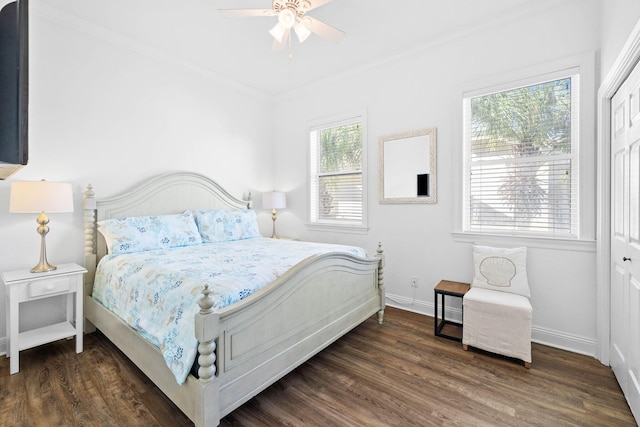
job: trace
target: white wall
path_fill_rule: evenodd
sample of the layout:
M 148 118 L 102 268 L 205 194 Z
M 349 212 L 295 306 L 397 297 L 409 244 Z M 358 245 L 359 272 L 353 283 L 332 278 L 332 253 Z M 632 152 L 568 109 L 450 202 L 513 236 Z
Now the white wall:
M 609 71 L 631 31 L 637 23 L 640 16 L 640 3 L 636 0 L 602 0 L 601 5 L 601 77 L 604 79 Z
M 8 180 L 0 183 L 0 271 L 32 267 L 38 262 L 40 238 L 36 232 L 36 214 L 8 214 L 9 189 L 11 181 L 44 179 L 73 183 L 76 212 L 72 214 L 50 214 L 50 232 L 47 238 L 49 261 L 53 263 L 83 262 L 83 229 L 82 194 L 87 184 L 92 183 L 98 198 L 108 197 L 154 174 L 175 170 L 199 171 L 216 180 L 235 196 L 241 197 L 257 185 L 265 185 L 260 191 L 272 188 L 273 166 L 270 161 L 273 149 L 271 98 L 243 89 L 140 47 L 129 49 L 127 41 L 46 9 L 38 2 L 32 2 L 30 29 L 30 160 L 26 167 Z M 26 328 L 63 316 L 63 303 L 49 300 L 46 304 L 31 303 L 23 307 L 21 327 Z M 0 312 L 4 313 L 5 288 L 0 287 Z M 270 231 L 270 218 L 265 213 L 264 218 L 264 234 Z M 4 336 L 5 318 L 3 313 L 0 317 L 0 337 Z M 4 352 L 4 339 L 0 338 L 0 352 Z
M 392 304 L 429 314 L 433 313 L 433 287 L 442 279 L 470 281 L 472 276 L 471 243 L 457 243 L 452 236 L 454 200 L 459 194 L 453 184 L 455 166 L 454 145 L 462 143 L 454 138 L 459 101 L 456 95 L 458 88 L 466 83 L 575 54 L 598 50 L 600 1 L 565 2 L 547 10 L 510 17 L 502 23 L 432 45 L 369 67 L 346 72 L 341 76 L 331 78 L 277 99 L 275 137 L 278 142 L 276 160 L 276 188 L 288 192 L 288 209 L 279 216 L 279 233 L 310 240 L 352 243 L 373 250 L 378 241 L 382 241 L 387 255 L 385 282 Z M 368 114 L 368 168 L 369 230 L 367 235 L 333 233 L 308 230 L 305 226 L 307 215 L 307 140 L 307 123 L 312 120 L 366 107 Z M 553 249 L 531 246 L 529 253 L 529 274 L 534 312 L 534 340 L 592 355 L 596 354 L 596 313 L 595 244 L 587 244 L 584 250 Z M 438 203 L 434 205 L 382 205 L 378 203 L 378 138 L 383 135 L 436 126 L 438 145 Z M 591 178 L 583 182 L 586 191 L 595 191 L 593 155 L 595 147 L 588 145 L 591 161 L 582 166 L 591 169 Z M 585 213 L 587 221 L 593 224 L 595 209 L 592 202 Z M 415 294 L 409 283 L 409 276 L 419 276 L 419 287 Z M 593 142 L 594 135 L 584 135 L 584 139 Z

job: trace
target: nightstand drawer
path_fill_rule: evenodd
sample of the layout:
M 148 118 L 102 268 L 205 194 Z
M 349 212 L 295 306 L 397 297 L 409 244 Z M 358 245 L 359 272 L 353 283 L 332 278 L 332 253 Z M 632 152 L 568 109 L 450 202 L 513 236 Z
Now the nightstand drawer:
M 29 284 L 29 297 L 32 298 L 52 294 L 63 292 L 66 292 L 70 290 L 70 279 L 67 277 L 54 280 L 49 280 L 38 282 L 34 282 Z

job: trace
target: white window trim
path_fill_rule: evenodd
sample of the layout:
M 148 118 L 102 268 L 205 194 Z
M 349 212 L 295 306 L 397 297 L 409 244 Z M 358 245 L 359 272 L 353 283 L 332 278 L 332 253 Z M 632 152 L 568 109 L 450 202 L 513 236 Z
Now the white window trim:
M 453 164 L 453 178 L 455 195 L 454 200 L 454 230 L 452 234 L 456 242 L 487 242 L 510 245 L 527 243 L 532 246 L 584 251 L 592 251 L 595 238 L 595 202 L 596 198 L 595 179 L 595 52 L 588 52 L 510 72 L 462 85 L 457 89 L 455 103 L 454 131 Z M 464 97 L 475 92 L 497 91 L 538 81 L 542 78 L 569 72 L 571 69 L 580 74 L 580 101 L 579 112 L 580 122 L 578 131 L 580 136 L 578 154 L 579 158 L 578 173 L 578 182 L 579 194 L 577 238 L 528 235 L 521 233 L 502 233 L 494 231 L 479 232 L 463 230 L 464 182 L 463 103 Z
M 308 138 L 312 129 L 320 127 L 334 127 L 342 124 L 353 123 L 356 119 L 362 123 L 362 142 L 363 146 L 362 163 L 362 181 L 363 185 L 362 204 L 362 224 L 352 225 L 341 223 L 333 224 L 329 222 L 311 222 L 311 192 L 307 191 L 307 198 L 306 204 L 307 208 L 306 219 L 307 217 L 306 227 L 311 230 L 318 231 L 364 234 L 368 233 L 368 178 L 367 167 L 368 161 L 367 112 L 366 108 L 345 113 L 330 116 L 313 120 L 309 122 L 306 134 Z M 311 158 L 311 149 L 307 139 L 307 189 L 308 191 L 311 187 L 311 174 L 309 169 Z

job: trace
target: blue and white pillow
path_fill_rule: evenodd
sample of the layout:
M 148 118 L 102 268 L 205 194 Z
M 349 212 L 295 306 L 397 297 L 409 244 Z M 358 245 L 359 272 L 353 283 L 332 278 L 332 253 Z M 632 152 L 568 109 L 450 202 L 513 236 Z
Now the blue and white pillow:
M 193 211 L 194 217 L 203 242 L 209 243 L 227 241 L 240 240 L 260 237 L 255 211 L 247 209 L 242 210 L 199 210 Z
M 201 244 L 202 240 L 191 212 L 187 212 L 182 214 L 115 218 L 98 222 L 98 231 L 104 236 L 109 254 L 121 254 Z

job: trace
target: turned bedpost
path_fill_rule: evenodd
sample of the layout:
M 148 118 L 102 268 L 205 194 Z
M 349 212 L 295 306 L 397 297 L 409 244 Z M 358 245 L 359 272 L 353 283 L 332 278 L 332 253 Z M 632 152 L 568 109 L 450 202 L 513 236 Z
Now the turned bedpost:
M 85 190 L 83 203 L 84 223 L 84 265 L 87 271 L 84 277 L 83 290 L 85 297 L 91 295 L 95 275 L 96 265 L 96 205 L 95 194 L 90 183 Z M 84 332 L 93 332 L 96 328 L 85 320 L 84 327 Z
M 211 291 L 207 284 L 201 291 L 203 296 L 197 301 L 200 309 L 195 316 L 195 335 L 198 342 L 198 381 L 201 386 L 202 394 L 196 397 L 194 403 L 194 413 L 192 419 L 196 427 L 205 427 L 218 425 L 220 421 L 219 414 L 219 384 L 215 380 L 217 371 L 216 342 L 219 332 L 219 315 L 213 311 L 214 301 L 210 295 Z
M 199 367 L 198 372 L 198 377 L 201 382 L 209 382 L 213 380 L 216 374 L 216 344 L 215 339 L 217 338 L 218 326 L 218 317 L 214 312 L 213 306 L 214 302 L 210 295 L 211 291 L 208 285 L 205 285 L 202 291 L 203 296 L 199 299 L 198 303 L 200 310 L 195 317 L 195 335 L 199 343 L 198 348 L 199 355 L 198 360 Z
M 378 273 L 378 288 L 380 296 L 381 304 L 381 308 L 378 314 L 378 323 L 381 324 L 383 323 L 385 304 L 386 304 L 386 300 L 384 282 L 384 275 L 385 257 L 381 242 L 379 242 L 376 252 L 376 257 L 379 258 Z
M 84 276 L 93 283 L 93 275 L 95 274 L 96 258 L 96 230 L 95 215 L 96 205 L 95 194 L 92 186 L 90 183 L 85 190 L 83 203 L 84 219 L 84 245 L 85 267 L 89 272 Z

